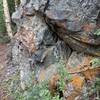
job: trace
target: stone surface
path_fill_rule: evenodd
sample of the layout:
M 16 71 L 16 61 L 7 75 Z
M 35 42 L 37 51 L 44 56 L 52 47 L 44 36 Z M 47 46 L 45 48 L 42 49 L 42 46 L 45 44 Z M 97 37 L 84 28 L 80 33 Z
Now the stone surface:
M 100 72 L 100 68 L 92 68 L 90 62 L 94 57 L 91 55 L 100 56 L 100 37 L 95 34 L 100 28 L 100 0 L 46 0 L 21 0 L 21 3 L 17 10 L 12 16 L 13 21 L 17 24 L 18 28 L 18 32 L 15 35 L 13 40 L 12 41 L 12 61 L 15 67 L 18 67 L 20 71 L 20 77 L 22 89 L 25 89 L 27 83 L 28 77 L 28 75 L 32 72 L 30 71 L 34 71 L 34 74 L 36 81 L 41 82 L 39 81 L 46 80 L 52 80 L 50 88 L 51 90 L 55 91 L 56 87 L 57 80 L 59 79 L 57 72 L 58 66 L 55 65 L 59 59 L 64 61 L 66 65 L 66 69 L 68 73 L 72 74 L 72 80 L 68 83 L 66 83 L 65 89 L 63 93 L 64 97 L 65 100 L 82 100 L 80 99 L 82 92 L 83 94 L 85 93 L 87 88 L 85 79 L 86 80 L 90 80 L 88 81 L 94 80 L 96 75 Z
M 76 0 L 78 1 L 70 0 L 72 1 L 65 0 L 67 1 L 61 0 L 45 0 L 41 1 L 37 0 L 30 0 L 26 1 L 23 1 L 27 3 L 21 3 L 25 5 L 23 6 L 18 7 L 20 8 L 13 14 L 13 20 L 17 21 L 17 25 L 19 21 L 21 26 L 23 25 L 20 23 L 24 23 L 26 19 L 26 16 L 36 16 L 32 18 L 36 20 L 37 19 L 40 20 L 43 18 L 45 19 L 45 20 L 53 31 L 53 32 L 57 33 L 59 37 L 63 39 L 67 44 L 69 44 L 72 49 L 77 51 L 79 52 L 83 52 L 88 53 L 94 55 L 100 56 L 100 36 L 96 36 L 95 34 L 100 27 L 99 26 L 100 20 L 99 22 L 100 17 L 99 15 L 100 11 L 99 4 L 100 3 L 99 0 L 87 0 L 89 1 L 83 0 Z M 38 20 L 39 24 L 41 25 L 41 22 L 39 21 Z M 41 40 L 42 38 L 42 33 L 41 35 Z M 30 19 L 32 19 L 31 17 Z M 30 21 L 32 22 L 32 20 Z M 28 21 L 27 23 L 29 23 Z M 39 17 L 40 16 L 42 17 Z
M 71 82 L 66 85 L 65 87 L 64 96 L 66 99 L 67 100 L 72 100 L 76 98 L 74 97 L 77 97 L 81 91 L 85 81 L 84 82 L 84 78 L 80 76 L 76 75 L 75 74 L 72 78 Z
M 71 49 L 62 42 L 60 41 L 55 44 L 55 45 L 48 48 L 42 49 L 38 51 L 37 51 L 34 53 L 33 54 L 31 58 L 32 59 L 32 63 L 34 68 L 33 68 L 35 72 L 35 75 L 38 81 L 45 80 L 49 80 L 50 76 L 52 76 L 52 75 L 57 73 L 58 68 L 55 64 L 59 59 L 63 59 L 65 63 L 66 62 L 67 62 L 68 59 L 71 53 Z
M 31 66 L 30 65 L 29 54 L 27 49 L 26 48 L 19 40 L 16 39 L 12 42 L 16 41 L 15 42 L 12 47 L 12 60 L 13 66 L 17 68 L 20 72 L 19 74 L 20 74 L 21 87 L 24 91 L 27 86 L 28 81 L 27 83 L 27 81 L 31 72 L 30 68 Z
M 63 1 L 65 0 L 50 0 L 47 10 L 45 11 L 46 17 L 47 15 L 46 21 L 52 29 L 54 31 L 68 44 L 70 45 L 73 50 L 77 50 L 78 52 L 82 52 L 89 53 L 93 55 L 97 55 L 100 56 L 100 36 L 96 36 L 94 33 L 99 29 L 100 29 L 97 24 L 99 22 L 95 20 L 97 20 L 100 19 L 100 16 L 98 16 L 100 12 L 100 8 L 98 7 L 100 2 L 98 1 L 100 0 L 78 0 L 76 1 L 72 0 L 68 1 L 70 0 Z M 97 53 L 97 54 L 95 53 L 96 51 Z

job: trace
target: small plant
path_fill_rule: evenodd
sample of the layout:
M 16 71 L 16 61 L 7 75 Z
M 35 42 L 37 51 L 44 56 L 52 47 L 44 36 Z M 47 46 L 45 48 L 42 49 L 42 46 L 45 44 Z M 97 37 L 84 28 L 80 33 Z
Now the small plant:
M 43 81 L 39 83 L 34 85 L 29 88 L 24 92 L 23 97 L 24 99 L 22 100 L 61 100 L 59 97 L 59 95 L 56 95 L 53 97 L 50 92 L 48 88 L 48 82 L 47 81 Z
M 62 59 L 61 62 L 60 60 L 57 64 L 58 68 L 58 73 L 60 76 L 60 78 L 58 82 L 58 87 L 60 91 L 63 91 L 64 89 L 65 84 L 68 83 L 69 80 L 71 80 L 71 77 L 69 73 L 67 72 L 66 67 Z
M 64 89 L 65 84 L 69 81 L 71 77 L 70 76 L 66 70 L 65 65 L 63 62 L 64 61 L 60 61 L 56 63 L 56 65 L 58 68 L 58 73 L 60 77 L 59 81 L 57 83 L 57 93 L 54 94 L 56 95 L 52 95 L 49 89 L 48 85 L 48 81 L 45 80 L 41 82 L 37 83 L 33 83 L 33 75 L 34 74 L 30 75 L 30 77 L 28 81 L 27 88 L 23 91 L 20 86 L 20 81 L 17 85 L 16 83 L 17 79 L 16 81 L 15 79 L 11 81 L 10 93 L 11 93 L 15 100 L 62 100 L 62 98 L 60 96 L 59 91 L 63 91 Z
M 14 84 L 17 82 L 14 80 L 11 81 L 10 90 L 9 89 L 10 93 L 15 100 L 61 100 L 59 97 L 59 95 L 52 96 L 49 90 L 48 86 L 48 82 L 47 81 L 43 81 L 39 83 L 33 84 L 32 83 L 31 77 L 29 80 L 29 85 L 26 89 L 26 90 L 23 91 L 20 86 L 20 84 Z
M 94 85 L 93 83 L 93 87 L 94 91 L 100 91 L 100 78 L 98 76 L 95 80 Z
M 91 88 L 91 90 L 94 91 L 92 92 L 96 94 L 96 100 L 100 100 L 100 95 L 99 97 L 100 91 L 100 76 L 98 77 L 96 77 L 96 78 Z M 94 58 L 93 61 L 92 59 L 90 63 L 93 64 L 91 65 L 95 67 L 96 66 L 100 67 L 100 58 Z
M 96 81 L 94 82 L 91 89 L 94 91 L 92 92 L 96 94 L 96 99 L 94 100 L 100 100 L 100 77 L 98 77 L 94 80 Z
M 98 30 L 93 34 L 99 36 L 100 34 L 100 29 L 96 29 Z
M 90 61 L 90 62 L 92 65 L 93 66 L 100 66 L 100 58 L 95 58 Z

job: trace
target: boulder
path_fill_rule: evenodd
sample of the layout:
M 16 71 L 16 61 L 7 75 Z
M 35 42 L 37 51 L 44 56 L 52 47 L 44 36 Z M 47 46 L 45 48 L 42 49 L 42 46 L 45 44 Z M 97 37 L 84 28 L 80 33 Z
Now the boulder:
M 33 70 L 34 72 L 34 77 L 36 80 L 36 82 L 40 82 L 44 80 L 46 80 L 50 82 L 49 86 L 50 90 L 51 91 L 55 92 L 56 87 L 58 79 L 59 81 L 59 76 L 57 72 L 59 66 L 54 64 L 57 63 L 61 63 L 56 61 L 64 60 L 62 61 L 64 62 L 67 72 L 72 75 L 72 79 L 66 83 L 63 91 L 61 91 L 63 94 L 64 100 L 81 100 L 82 94 L 86 94 L 85 93 L 88 88 L 88 86 L 86 86 L 86 81 L 90 81 L 92 83 L 98 73 L 100 73 L 100 68 L 91 66 L 90 62 L 94 58 L 94 54 L 96 56 L 100 56 L 100 35 L 98 35 L 100 31 L 100 0 L 21 0 L 21 3 L 17 10 L 16 10 L 12 16 L 13 21 L 17 24 L 18 30 L 14 37 L 15 38 L 11 41 L 13 42 L 12 49 L 12 61 L 15 67 L 18 67 L 20 74 L 21 85 L 22 89 L 25 89 L 29 76 L 29 75 Z
M 48 6 L 45 12 L 46 16 L 46 21 L 50 27 L 51 27 L 53 31 L 57 33 L 59 37 L 63 39 L 67 44 L 69 44 L 72 49 L 77 51 L 79 52 L 83 52 L 88 53 L 94 55 L 100 56 L 100 36 L 98 36 L 95 34 L 100 28 L 97 24 L 97 23 L 99 24 L 100 23 L 99 18 L 100 20 L 99 12 L 100 14 L 100 10 L 99 6 L 100 4 L 99 0 L 75 0 L 77 1 L 72 0 L 68 1 L 70 0 L 63 1 L 65 0 L 50 0 L 48 4 Z

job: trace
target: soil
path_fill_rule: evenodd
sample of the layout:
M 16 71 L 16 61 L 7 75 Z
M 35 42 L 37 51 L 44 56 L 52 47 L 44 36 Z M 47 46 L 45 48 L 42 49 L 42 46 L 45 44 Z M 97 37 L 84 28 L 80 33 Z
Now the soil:
M 7 64 L 9 60 L 7 56 L 8 56 L 9 50 L 9 44 L 0 44 L 0 100 L 12 100 L 12 98 L 7 95 L 7 89 L 5 87 L 5 81 L 7 78 L 8 76 L 9 78 L 9 70 L 10 68 L 9 67 L 12 67 L 10 66 L 8 67 L 7 65 Z

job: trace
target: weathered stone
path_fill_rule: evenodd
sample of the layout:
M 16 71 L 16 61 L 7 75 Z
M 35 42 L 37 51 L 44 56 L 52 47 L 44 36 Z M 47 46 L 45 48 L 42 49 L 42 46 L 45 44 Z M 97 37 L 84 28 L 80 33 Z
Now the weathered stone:
M 70 74 L 71 73 L 79 73 L 83 71 L 85 71 L 89 68 L 88 67 L 92 68 L 90 65 L 90 63 L 93 58 L 92 56 L 86 55 L 83 53 L 81 53 L 73 52 L 69 58 L 67 63 L 66 66 L 66 67 Z
M 98 75 L 98 74 L 100 70 L 99 66 L 95 67 L 97 66 L 93 67 L 93 65 L 91 65 L 91 61 L 95 58 L 92 56 L 90 56 L 83 53 L 79 53 L 73 52 L 69 58 L 67 63 L 66 66 L 67 69 L 70 74 L 81 73 L 83 76 L 84 74 L 85 79 L 90 80 L 95 79 L 95 76 Z
M 62 59 L 66 64 L 66 67 L 67 71 L 73 75 L 72 80 L 68 83 L 66 83 L 66 89 L 63 93 L 64 95 L 64 99 L 69 100 L 79 99 L 85 87 L 87 88 L 88 87 L 84 85 L 85 80 L 91 80 L 95 78 L 94 76 L 95 76 L 99 73 L 100 69 L 100 68 L 91 68 L 90 63 L 90 62 L 93 58 L 93 57 L 86 54 L 89 54 L 99 56 L 100 56 L 100 37 L 95 34 L 100 28 L 100 0 L 47 0 L 21 0 L 21 3 L 19 7 L 12 17 L 13 21 L 17 24 L 18 28 L 18 32 L 15 34 L 14 39 L 15 39 L 14 44 L 12 47 L 12 61 L 15 66 L 19 68 L 20 72 L 20 76 L 21 84 L 22 88 L 25 89 L 29 77 L 28 77 L 31 72 L 30 69 L 34 71 L 34 75 L 37 81 L 39 82 L 43 80 L 52 80 L 57 78 L 58 79 L 52 82 L 51 83 L 51 91 L 53 86 L 55 87 L 57 85 L 56 83 L 59 78 L 57 75 L 58 66 L 55 65 L 56 61 L 58 61 L 58 59 Z M 55 91 L 55 88 L 52 89 Z
M 34 52 L 36 49 L 34 38 L 34 34 L 31 29 L 26 29 L 22 27 L 19 31 L 19 32 L 16 33 L 15 37 L 18 38 L 19 41 L 23 43 L 24 46 L 26 46 L 29 52 Z
M 70 0 L 65 1 L 63 0 L 50 0 L 48 6 L 48 7 L 45 12 L 47 19 L 46 17 L 46 21 L 48 24 L 52 29 L 55 32 L 68 44 L 70 45 L 72 49 L 78 51 L 78 52 L 82 52 L 89 53 L 93 55 L 96 55 L 100 56 L 100 36 L 96 36 L 94 33 L 98 30 L 97 21 L 95 20 L 98 20 L 100 16 L 98 18 L 98 16 L 100 12 L 100 8 L 98 6 L 99 0 L 76 0 L 78 1 Z M 97 51 L 97 54 L 96 53 Z
M 66 83 L 65 90 L 63 92 L 64 98 L 66 98 L 66 100 L 73 100 L 78 96 L 81 91 L 83 87 L 84 83 L 85 82 L 83 77 L 76 75 L 75 74 L 72 78 L 71 83 L 70 81 L 67 85 Z
M 71 51 L 69 47 L 65 45 L 62 41 L 58 41 L 54 46 L 50 46 L 46 48 L 47 47 L 42 48 L 38 50 L 32 54 L 32 58 L 34 61 L 34 63 L 38 62 L 45 63 L 49 65 L 50 63 L 52 63 L 50 64 L 55 63 L 56 60 L 60 58 L 64 59 L 66 62 L 69 57 L 71 53 Z
M 71 52 L 70 48 L 63 43 L 63 42 L 60 41 L 58 42 L 53 46 L 51 46 L 47 48 L 43 48 L 33 53 L 31 59 L 33 60 L 31 60 L 33 64 L 34 70 L 36 75 L 34 76 L 38 76 L 43 77 L 41 78 L 44 79 L 44 80 L 48 78 L 49 79 L 49 77 L 53 75 L 53 74 L 57 72 L 57 67 L 55 66 L 55 62 L 56 64 L 58 60 L 63 59 L 65 63 L 66 62 L 67 62 L 68 59 L 71 53 Z M 41 79 L 40 77 L 38 80 L 42 80 Z M 44 77 L 48 77 L 47 78 L 43 78 Z M 38 73 L 37 71 L 38 68 Z
M 46 7 L 46 3 L 47 5 L 48 0 L 30 0 L 30 4 L 31 3 L 34 10 L 44 12 L 44 11 Z
M 18 13 L 18 17 L 20 15 L 21 17 L 21 14 L 24 18 L 21 18 L 20 16 L 21 21 L 25 18 L 25 15 L 32 16 L 37 15 L 35 16 L 40 18 L 38 18 L 38 20 L 43 18 L 44 16 L 42 15 L 46 15 L 46 17 L 45 19 L 49 26 L 51 26 L 52 30 L 60 36 L 66 43 L 70 45 L 72 49 L 77 51 L 80 52 L 91 53 L 89 54 L 100 56 L 100 37 L 95 35 L 94 33 L 99 29 L 98 24 L 99 26 L 99 22 L 98 20 L 100 16 L 98 16 L 100 11 L 99 6 L 99 0 L 87 0 L 89 1 L 83 0 L 84 1 L 79 0 L 75 1 L 73 0 L 69 1 L 59 0 L 46 0 L 42 1 L 36 0 L 29 0 L 31 1 L 27 1 L 24 5 L 24 7 L 20 7 L 19 9 L 19 12 L 24 12 L 20 14 Z M 24 19 L 22 23 L 26 21 Z M 35 18 L 33 17 L 33 19 L 37 19 Z M 17 18 L 16 16 L 15 20 Z M 40 21 L 39 24 L 41 23 Z M 38 16 L 42 16 L 40 17 Z M 35 22 L 37 22 L 36 20 Z M 14 17 L 13 18 L 14 20 Z
M 19 69 L 20 73 L 21 87 L 23 90 L 27 87 L 28 81 L 27 81 L 31 72 L 30 67 L 31 67 L 30 64 L 29 58 L 29 54 L 27 50 L 24 46 L 19 40 L 15 39 L 13 42 L 12 51 L 12 62 L 15 68 L 16 67 Z M 15 40 L 15 44 L 14 42 Z

